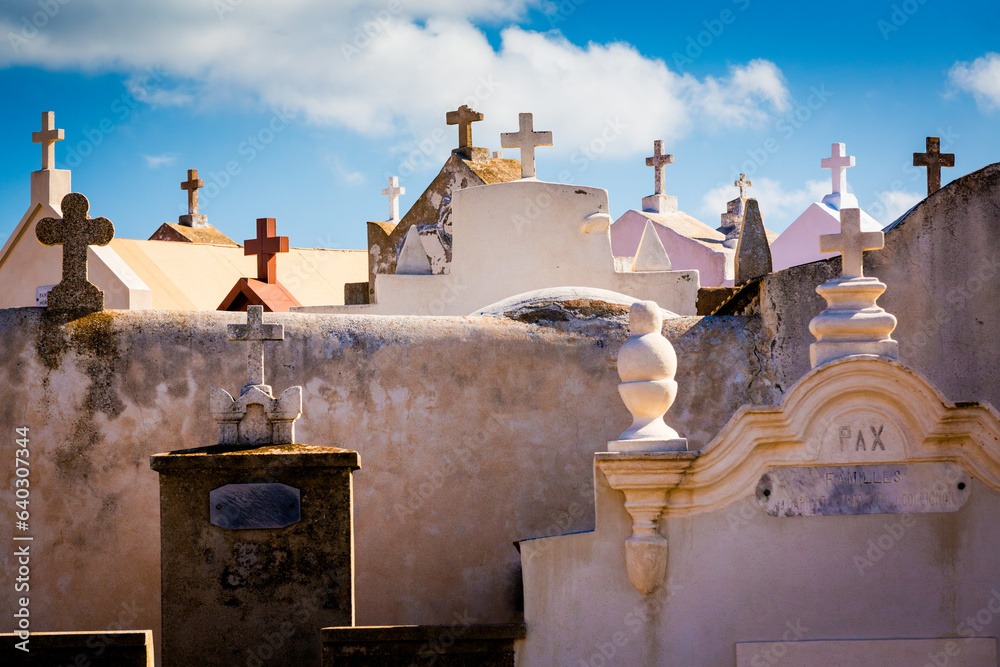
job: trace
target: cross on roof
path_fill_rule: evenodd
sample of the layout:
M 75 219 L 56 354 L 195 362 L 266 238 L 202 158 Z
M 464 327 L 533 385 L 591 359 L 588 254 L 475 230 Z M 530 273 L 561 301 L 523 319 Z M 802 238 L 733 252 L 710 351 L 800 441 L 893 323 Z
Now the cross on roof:
M 739 180 L 734 181 L 734 185 L 738 187 L 740 191 L 740 199 L 746 199 L 746 192 L 748 188 L 752 185 L 752 181 L 746 180 L 746 174 L 741 172 Z
M 955 154 L 940 153 L 940 137 L 926 137 L 926 153 L 913 153 L 913 166 L 927 166 L 927 195 L 932 194 L 941 188 L 941 167 L 954 167 Z
M 821 168 L 831 170 L 832 180 L 832 194 L 847 193 L 846 169 L 855 166 L 855 156 L 846 156 L 846 147 L 844 143 L 834 143 L 831 147 L 831 157 L 822 159 L 821 162 Z
M 55 129 L 54 114 L 52 111 L 42 112 L 42 130 L 37 132 L 32 132 L 32 142 L 42 144 L 42 169 L 45 170 L 55 169 L 55 142 L 60 141 L 64 139 L 64 129 Z
M 389 187 L 382 189 L 382 194 L 390 198 L 390 216 L 389 221 L 395 221 L 399 220 L 399 203 L 398 199 L 400 195 L 405 194 L 405 187 L 398 187 L 398 176 L 391 176 L 388 180 Z
M 204 187 L 204 181 L 198 178 L 198 169 L 188 169 L 188 180 L 180 184 L 181 189 L 188 191 L 188 211 L 189 215 L 198 215 L 198 189 Z
M 45 218 L 38 222 L 35 233 L 39 241 L 45 245 L 62 245 L 62 280 L 49 294 L 48 307 L 62 310 L 70 310 L 80 308 L 98 311 L 103 309 L 103 292 L 88 280 L 87 245 L 107 245 L 114 236 L 114 227 L 110 220 L 103 217 L 92 219 L 88 217 L 89 201 L 82 193 L 68 193 L 61 202 L 63 219 Z
M 276 222 L 274 218 L 258 218 L 257 223 L 257 238 L 245 240 L 245 256 L 252 255 L 257 255 L 257 280 L 270 284 L 276 284 L 276 254 L 289 252 L 288 236 L 277 237 L 276 233 Z
M 462 148 L 472 147 L 472 132 L 471 123 L 484 120 L 484 115 L 469 108 L 468 105 L 463 105 L 454 111 L 448 111 L 446 114 L 446 123 L 449 125 L 458 125 L 459 142 L 457 147 Z
M 820 251 L 824 253 L 840 252 L 842 256 L 842 274 L 844 278 L 858 278 L 863 277 L 863 252 L 867 250 L 876 250 L 884 247 L 884 232 L 862 232 L 860 227 L 861 221 L 861 211 L 857 208 L 848 208 L 840 210 L 841 224 L 841 234 L 820 235 Z
M 522 178 L 534 178 L 536 173 L 534 151 L 536 146 L 552 146 L 553 136 L 551 131 L 537 132 L 533 130 L 533 117 L 531 113 L 519 113 L 519 131 L 514 133 L 501 133 L 501 148 L 516 148 L 520 150 L 522 173 Z
M 673 163 L 674 159 L 673 154 L 663 154 L 662 140 L 654 140 L 654 155 L 646 158 L 646 165 L 654 167 L 655 190 L 653 194 L 665 194 L 666 186 L 665 175 L 663 167 L 667 164 Z
M 229 341 L 247 341 L 247 381 L 241 392 L 241 395 L 254 386 L 264 386 L 263 341 L 279 341 L 284 339 L 283 324 L 262 324 L 263 305 L 252 305 L 247 307 L 247 324 L 231 324 L 227 326 Z

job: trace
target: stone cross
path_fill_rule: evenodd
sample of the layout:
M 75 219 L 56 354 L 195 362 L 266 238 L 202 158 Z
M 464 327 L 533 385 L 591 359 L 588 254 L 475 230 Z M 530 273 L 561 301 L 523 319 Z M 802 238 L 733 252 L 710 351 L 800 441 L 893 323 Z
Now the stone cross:
M 47 307 L 54 310 L 85 310 L 91 312 L 104 310 L 104 294 L 99 288 L 88 280 L 87 245 L 106 245 L 114 238 L 114 227 L 111 221 L 103 217 L 92 219 L 87 215 L 90 205 L 86 197 L 79 193 L 69 193 L 63 199 L 61 205 L 63 219 L 45 218 L 38 222 L 35 231 L 37 239 L 44 245 L 62 245 L 62 281 L 51 290 L 48 296 Z
M 405 194 L 405 187 L 398 187 L 398 176 L 391 176 L 388 180 L 388 187 L 382 190 L 382 194 L 390 198 L 390 216 L 389 221 L 399 221 L 399 203 L 398 199 L 400 195 Z
M 245 256 L 252 255 L 257 255 L 257 280 L 270 284 L 277 284 L 276 269 L 276 253 L 285 253 L 289 251 L 288 237 L 277 237 L 276 232 L 276 222 L 274 218 L 258 218 L 257 223 L 257 238 L 245 240 Z
M 514 133 L 501 133 L 501 148 L 516 148 L 520 150 L 522 173 L 522 178 L 534 178 L 536 173 L 534 151 L 537 146 L 552 146 L 553 136 L 551 131 L 537 132 L 533 130 L 533 117 L 531 113 L 519 113 L 519 131 Z
M 844 143 L 833 143 L 831 149 L 831 157 L 822 159 L 821 162 L 821 168 L 831 170 L 832 180 L 832 194 L 847 193 L 847 188 L 846 168 L 855 166 L 855 157 L 846 155 L 846 147 Z
M 241 395 L 254 387 L 266 387 L 264 378 L 263 341 L 279 341 L 284 339 L 283 324 L 262 324 L 263 305 L 250 305 L 247 310 L 247 324 L 228 324 L 228 341 L 247 341 L 247 381 L 241 391 Z M 266 391 L 270 391 L 269 386 Z
M 674 158 L 673 154 L 663 154 L 663 143 L 661 139 L 654 141 L 654 155 L 646 158 L 646 165 L 654 167 L 655 190 L 653 194 L 665 194 L 666 186 L 665 175 L 663 167 L 674 162 Z
M 471 123 L 484 120 L 484 115 L 469 108 L 468 105 L 463 105 L 454 111 L 450 111 L 446 113 L 446 121 L 447 125 L 458 125 L 458 148 L 472 147 L 472 130 Z
M 928 196 L 932 194 L 941 188 L 941 167 L 954 167 L 955 161 L 955 154 L 940 153 L 940 137 L 926 137 L 926 153 L 913 153 L 913 166 L 927 166 L 927 192 Z
M 867 250 L 876 250 L 884 247 L 884 232 L 861 232 L 861 211 L 857 208 L 848 208 L 840 210 L 841 224 L 841 234 L 820 235 L 820 251 L 824 253 L 840 252 L 842 256 L 842 277 L 847 278 L 858 278 L 863 277 L 863 252 Z
M 746 192 L 748 188 L 752 185 L 752 181 L 746 180 L 746 174 L 741 172 L 739 180 L 734 181 L 734 185 L 739 188 L 740 192 L 740 199 L 746 199 Z
M 54 111 L 42 112 L 42 130 L 37 132 L 32 133 L 32 142 L 42 144 L 42 170 L 48 170 L 55 169 L 55 142 L 64 140 L 64 129 L 55 129 L 54 116 Z
M 198 215 L 198 189 L 204 187 L 204 181 L 198 178 L 198 169 L 188 169 L 188 180 L 180 184 L 181 189 L 188 191 L 188 211 L 189 215 Z

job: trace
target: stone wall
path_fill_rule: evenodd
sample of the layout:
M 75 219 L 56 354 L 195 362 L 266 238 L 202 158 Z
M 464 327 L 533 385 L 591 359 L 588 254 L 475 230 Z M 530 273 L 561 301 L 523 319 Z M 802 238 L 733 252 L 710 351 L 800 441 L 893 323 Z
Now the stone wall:
M 355 475 L 357 624 L 496 623 L 521 620 L 520 559 L 514 540 L 594 528 L 592 456 L 629 425 L 630 418 L 617 394 L 616 353 L 627 334 L 624 317 L 607 319 L 607 326 L 560 324 L 559 328 L 490 318 L 432 318 L 267 314 L 264 321 L 284 324 L 286 341 L 265 346 L 266 380 L 279 392 L 292 384 L 304 386 L 304 415 L 297 425 L 298 442 L 358 450 L 362 467 Z M 243 313 L 106 311 L 63 325 L 39 308 L 0 310 L 0 380 L 5 389 L 0 408 L 0 431 L 5 439 L 0 504 L 13 509 L 14 428 L 29 427 L 31 458 L 31 630 L 159 629 L 159 548 L 157 475 L 149 467 L 150 454 L 215 443 L 217 429 L 207 410 L 210 385 L 237 391 L 245 379 L 245 346 L 226 341 L 226 324 L 245 320 Z M 663 329 L 678 351 L 680 395 L 667 419 L 698 448 L 708 441 L 752 392 L 764 401 L 770 394 L 768 374 L 756 350 L 758 326 L 755 318 L 687 318 L 669 319 Z M 0 535 L 14 534 L 13 511 L 0 514 Z M 1 562 L 4 581 L 10 581 L 15 565 L 7 549 Z M 0 608 L 12 609 L 12 587 L 0 590 Z M 0 620 L 0 631 L 14 630 L 9 614 Z

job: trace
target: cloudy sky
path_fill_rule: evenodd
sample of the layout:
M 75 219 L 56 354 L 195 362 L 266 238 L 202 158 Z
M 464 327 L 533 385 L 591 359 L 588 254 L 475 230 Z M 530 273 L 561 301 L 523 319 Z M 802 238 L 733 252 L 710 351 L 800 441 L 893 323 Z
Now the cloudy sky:
M 474 126 L 474 144 L 498 150 L 500 132 L 517 130 L 517 112 L 533 111 L 536 129 L 553 131 L 555 146 L 537 150 L 539 179 L 607 188 L 615 218 L 653 191 L 653 174 L 643 161 L 659 138 L 676 160 L 667 170 L 668 192 L 679 196 L 679 207 L 715 228 L 740 172 L 747 172 L 769 227 L 779 231 L 829 190 L 829 173 L 818 166 L 833 142 L 845 142 L 858 165 L 847 173 L 850 187 L 873 217 L 887 224 L 925 194 L 924 172 L 908 165 L 928 134 L 941 136 L 942 149 L 956 154 L 956 168 L 944 170 L 944 182 L 1000 160 L 1000 3 L 911 0 L 779 4 L 753 0 L 718 0 L 706 2 L 599 2 L 595 0 L 352 0 L 160 0 L 154 4 L 123 0 L 4 0 L 0 5 L 0 148 L 0 235 L 6 238 L 28 205 L 29 172 L 40 167 L 39 147 L 30 142 L 42 111 L 52 110 L 67 139 L 57 145 L 57 166 L 72 169 L 74 189 L 90 197 L 93 214 L 112 218 L 119 236 L 143 238 L 187 210 L 179 184 L 192 167 L 206 180 L 201 207 L 212 223 L 239 242 L 253 235 L 255 217 L 277 217 L 279 231 L 300 247 L 365 247 L 365 221 L 387 219 L 389 203 L 379 194 L 389 175 L 400 176 L 404 212 L 433 177 L 456 143 L 456 129 L 445 125 L 445 112 L 466 103 L 487 116 Z

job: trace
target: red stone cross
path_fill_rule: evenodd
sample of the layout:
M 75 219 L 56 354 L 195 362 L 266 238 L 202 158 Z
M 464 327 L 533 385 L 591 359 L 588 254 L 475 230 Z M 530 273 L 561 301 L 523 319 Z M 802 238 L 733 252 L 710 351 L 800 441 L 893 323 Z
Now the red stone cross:
M 198 178 L 198 173 L 197 169 L 188 169 L 188 181 L 181 183 L 181 189 L 188 190 L 188 213 L 191 215 L 198 215 L 198 189 L 204 187 L 204 181 Z
M 484 119 L 484 115 L 471 109 L 466 105 L 462 105 L 458 110 L 446 112 L 446 123 L 449 125 L 458 125 L 459 133 L 459 148 L 472 147 L 472 130 L 471 126 L 472 122 L 481 121 Z
M 926 153 L 913 153 L 913 166 L 927 166 L 927 192 L 928 196 L 941 188 L 941 167 L 954 167 L 955 161 L 955 154 L 940 154 L 940 137 L 926 137 Z
M 277 237 L 276 232 L 276 222 L 274 218 L 258 218 L 257 223 L 257 238 L 245 240 L 245 256 L 257 254 L 258 280 L 270 284 L 277 284 L 276 269 L 276 254 L 288 252 L 289 248 L 288 237 Z

